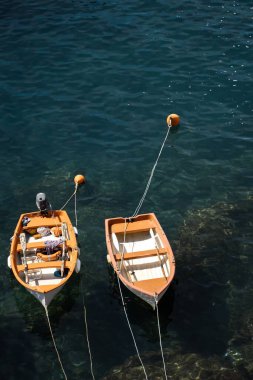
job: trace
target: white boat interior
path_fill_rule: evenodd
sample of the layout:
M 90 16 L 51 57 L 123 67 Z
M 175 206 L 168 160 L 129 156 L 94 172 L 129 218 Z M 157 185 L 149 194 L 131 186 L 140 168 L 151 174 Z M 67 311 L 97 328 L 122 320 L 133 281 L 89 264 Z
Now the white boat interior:
M 56 285 L 60 283 L 65 276 L 61 277 L 57 276 L 60 270 L 59 266 L 55 266 L 48 267 L 44 265 L 45 261 L 38 257 L 37 253 L 42 250 L 35 248 L 30 249 L 28 248 L 25 252 L 25 258 L 23 252 L 21 252 L 18 254 L 16 259 L 17 265 L 23 265 L 27 264 L 29 268 L 29 264 L 38 264 L 41 263 L 41 266 L 37 265 L 37 267 L 33 269 L 29 269 L 25 272 L 24 270 L 19 271 L 19 275 L 22 280 L 31 286 L 52 285 Z M 25 232 L 26 242 L 27 244 L 32 243 L 36 243 L 38 244 L 49 240 L 53 241 L 57 241 L 58 238 L 53 235 L 41 237 L 38 239 L 36 239 L 28 233 Z M 61 263 L 60 259 L 51 262 Z
M 41 263 L 41 267 L 34 269 L 28 269 L 25 276 L 25 271 L 23 270 L 19 272 L 19 275 L 22 280 L 32 286 L 49 285 L 55 285 L 59 284 L 62 280 L 62 278 L 56 277 L 55 274 L 56 271 L 59 271 L 59 267 L 43 267 L 44 261 L 38 258 L 36 254 L 36 249 L 32 250 L 26 251 L 26 263 L 28 264 Z M 17 265 L 25 265 L 25 261 L 24 257 L 21 252 L 17 261 Z
M 152 228 L 146 231 L 123 233 L 112 233 L 112 249 L 117 261 L 118 268 L 121 267 L 121 274 L 126 278 L 132 282 L 161 278 L 168 278 L 170 274 L 170 266 L 168 257 L 163 244 L 159 236 L 156 232 L 155 228 Z M 145 256 L 145 252 L 150 253 Z

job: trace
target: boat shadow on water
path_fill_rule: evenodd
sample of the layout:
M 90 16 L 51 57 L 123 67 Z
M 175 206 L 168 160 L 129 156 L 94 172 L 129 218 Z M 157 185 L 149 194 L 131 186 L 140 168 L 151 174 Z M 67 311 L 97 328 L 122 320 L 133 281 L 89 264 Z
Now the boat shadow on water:
M 127 288 L 123 285 L 121 285 L 122 292 L 128 317 L 129 317 L 130 323 L 136 325 L 144 331 L 147 335 L 150 341 L 157 341 L 158 337 L 157 328 L 157 320 L 156 311 L 153 310 L 150 305 L 149 305 L 134 294 Z M 173 312 L 174 299 L 175 295 L 175 289 L 177 281 L 173 280 L 168 289 L 160 301 L 158 306 L 159 312 L 159 318 L 161 333 L 166 333 L 168 325 L 172 322 L 171 316 Z M 108 273 L 111 289 L 111 294 L 114 300 L 115 300 L 119 303 L 119 307 L 123 309 L 121 297 L 118 285 L 117 276 L 112 267 L 108 265 Z

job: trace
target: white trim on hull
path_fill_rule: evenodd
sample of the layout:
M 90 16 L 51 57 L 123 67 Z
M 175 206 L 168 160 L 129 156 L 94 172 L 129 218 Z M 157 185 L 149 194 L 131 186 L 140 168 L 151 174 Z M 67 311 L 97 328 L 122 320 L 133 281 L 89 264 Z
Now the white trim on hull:
M 27 290 L 41 303 L 44 308 L 47 308 L 55 296 L 60 292 L 64 285 L 63 283 L 63 285 L 58 287 L 47 293 L 42 293 L 28 289 L 25 290 Z
M 133 288 L 128 286 L 127 284 L 122 281 L 121 281 L 128 289 L 130 291 L 147 303 L 155 310 L 156 308 L 155 294 L 153 297 L 144 293 Z M 168 289 L 167 287 L 164 291 L 157 296 L 157 303 L 162 298 L 164 294 L 167 290 Z

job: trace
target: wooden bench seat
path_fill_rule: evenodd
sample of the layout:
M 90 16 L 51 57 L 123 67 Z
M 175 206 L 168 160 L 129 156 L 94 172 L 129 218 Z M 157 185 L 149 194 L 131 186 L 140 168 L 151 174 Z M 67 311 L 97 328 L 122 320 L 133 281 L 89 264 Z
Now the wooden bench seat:
M 139 258 L 153 256 L 157 256 L 158 252 L 160 256 L 161 255 L 165 255 L 167 254 L 167 250 L 165 248 L 161 248 L 158 250 L 156 249 L 141 251 L 126 253 L 126 251 L 123 255 L 124 259 L 127 260 Z M 119 253 L 114 255 L 116 261 L 121 260 L 122 255 Z
M 26 243 L 26 248 L 27 250 L 32 249 L 41 249 L 46 248 L 45 241 L 34 241 L 36 242 Z M 17 251 L 22 251 L 22 249 L 21 244 L 18 244 L 17 247 Z
M 28 264 L 28 270 L 48 268 L 61 268 L 62 262 L 61 260 L 57 260 L 59 261 L 55 261 L 43 262 L 45 261 Z M 69 261 L 65 261 L 64 266 L 64 268 L 68 268 L 69 269 L 73 266 L 73 262 Z M 24 271 L 25 269 L 25 265 L 17 265 L 17 271 L 20 272 Z
M 46 241 L 50 241 L 50 239 L 47 240 L 43 241 L 41 241 L 41 240 L 28 243 L 26 243 L 26 250 L 33 249 L 45 249 L 46 247 L 45 243 Z M 21 244 L 18 244 L 17 247 L 17 252 L 22 251 L 22 249 Z M 55 247 L 57 248 L 57 247 L 62 245 L 62 243 Z M 67 241 L 65 242 L 66 246 L 68 245 Z M 51 239 L 53 240 L 51 241 L 57 241 L 55 240 Z
M 157 226 L 149 220 L 145 220 L 143 221 L 137 221 L 126 223 L 121 223 L 113 224 L 111 227 L 111 232 L 114 233 L 124 233 L 126 229 L 126 233 L 139 232 L 148 231 L 152 228 L 154 228 Z
M 61 222 L 62 223 L 59 217 L 43 217 L 45 218 L 39 217 L 32 217 L 29 223 L 25 226 L 23 228 L 24 231 L 31 229 L 36 229 L 40 227 L 50 227 L 61 226 Z

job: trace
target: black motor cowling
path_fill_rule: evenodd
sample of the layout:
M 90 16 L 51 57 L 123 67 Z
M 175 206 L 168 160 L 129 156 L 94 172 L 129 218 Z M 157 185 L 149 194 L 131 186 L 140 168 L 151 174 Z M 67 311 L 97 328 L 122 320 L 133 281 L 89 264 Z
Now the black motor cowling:
M 51 208 L 50 204 L 46 198 L 46 194 L 44 193 L 38 193 L 36 196 L 36 204 L 39 210 L 43 213 L 47 213 Z

